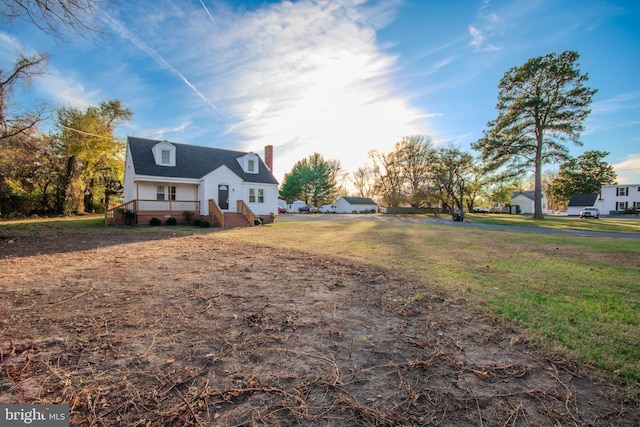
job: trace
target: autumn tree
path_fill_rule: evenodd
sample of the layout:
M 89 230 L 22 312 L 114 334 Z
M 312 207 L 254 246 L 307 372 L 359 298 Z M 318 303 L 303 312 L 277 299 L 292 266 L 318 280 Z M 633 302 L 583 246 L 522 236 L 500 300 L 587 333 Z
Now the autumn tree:
M 488 186 L 490 182 L 490 174 L 487 174 L 484 164 L 473 161 L 469 173 L 469 178 L 466 189 L 465 203 L 469 212 L 471 212 L 479 199 L 486 199 Z
M 117 100 L 102 101 L 99 106 L 91 106 L 83 110 L 72 107 L 60 108 L 57 112 L 58 120 L 56 138 L 56 153 L 60 160 L 56 198 L 56 209 L 58 213 L 85 212 L 95 212 L 95 203 L 100 202 L 107 207 L 105 197 L 114 186 L 114 181 L 122 182 L 123 176 L 123 169 L 125 144 L 115 136 L 116 127 L 132 118 L 132 112 Z
M 54 187 L 56 158 L 52 149 L 51 138 L 33 127 L 17 134 L 0 139 L 0 216 L 13 215 L 22 215 L 34 213 L 45 214 L 51 211 L 52 194 Z
M 599 194 L 601 190 L 602 185 L 612 184 L 616 183 L 617 175 L 613 167 L 603 160 L 610 154 L 608 152 L 596 150 L 591 150 L 584 153 L 575 158 L 571 158 L 560 165 L 558 174 L 549 186 L 549 193 L 557 204 L 566 205 L 573 194 Z
M 568 149 L 564 144 L 568 141 L 581 146 L 579 139 L 584 128 L 583 123 L 590 111 L 589 106 L 596 91 L 585 86 L 588 79 L 588 74 L 581 74 L 577 62 L 580 56 L 575 52 L 567 51 L 560 54 L 551 54 L 530 59 L 520 67 L 515 67 L 506 72 L 499 84 L 498 101 L 496 107 L 499 116 L 488 123 L 488 129 L 484 131 L 483 137 L 473 144 L 473 148 L 480 152 L 484 160 L 490 162 L 493 168 L 507 167 L 513 171 L 525 171 L 533 168 L 535 184 L 534 218 L 542 220 L 542 166 L 547 163 L 565 160 L 568 156 Z
M 441 191 L 443 202 L 453 207 L 460 212 L 464 219 L 464 202 L 469 186 L 473 179 L 473 174 L 474 162 L 471 154 L 464 152 L 457 148 L 453 147 L 441 147 L 435 151 L 433 160 L 430 165 L 430 175 L 435 187 Z
M 285 200 L 290 200 L 299 199 L 315 206 L 319 206 L 330 203 L 335 201 L 337 193 L 337 179 L 342 169 L 339 160 L 325 160 L 323 156 L 317 152 L 308 157 L 295 163 L 290 173 L 285 174 L 284 179 L 279 191 L 279 197 Z

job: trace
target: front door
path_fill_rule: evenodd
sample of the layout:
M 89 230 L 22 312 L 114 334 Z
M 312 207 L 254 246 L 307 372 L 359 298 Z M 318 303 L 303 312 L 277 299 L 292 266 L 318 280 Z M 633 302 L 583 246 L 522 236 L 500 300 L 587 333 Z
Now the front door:
M 221 210 L 228 210 L 229 206 L 229 195 L 228 186 L 226 185 L 219 185 L 218 190 L 218 204 Z

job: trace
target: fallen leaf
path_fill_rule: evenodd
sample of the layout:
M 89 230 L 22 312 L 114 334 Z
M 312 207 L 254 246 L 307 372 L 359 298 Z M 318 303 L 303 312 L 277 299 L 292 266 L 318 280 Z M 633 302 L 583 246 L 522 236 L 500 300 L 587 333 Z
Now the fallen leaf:
M 170 358 L 166 360 L 167 365 L 168 364 L 171 364 L 175 362 L 175 359 L 174 358 Z
M 488 376 L 488 372 L 485 372 L 477 370 L 472 370 L 473 374 L 479 377 L 480 378 L 484 378 Z

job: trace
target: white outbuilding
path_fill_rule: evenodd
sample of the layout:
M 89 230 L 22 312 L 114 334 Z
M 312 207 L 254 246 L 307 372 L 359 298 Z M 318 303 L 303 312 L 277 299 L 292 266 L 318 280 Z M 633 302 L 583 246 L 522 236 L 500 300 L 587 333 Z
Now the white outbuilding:
M 378 206 L 376 202 L 369 198 L 357 197 L 340 197 L 335 204 L 337 213 L 376 213 L 378 210 Z

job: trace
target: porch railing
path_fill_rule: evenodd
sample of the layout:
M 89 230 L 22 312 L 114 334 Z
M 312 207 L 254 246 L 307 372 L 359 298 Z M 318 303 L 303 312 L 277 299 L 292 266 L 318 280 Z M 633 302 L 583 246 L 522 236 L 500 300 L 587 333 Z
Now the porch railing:
M 109 209 L 105 213 L 105 225 L 116 224 L 137 223 L 136 218 L 138 214 L 150 214 L 155 213 L 176 216 L 180 215 L 188 211 L 199 214 L 200 210 L 200 201 L 178 200 L 154 200 L 136 199 Z
M 223 229 L 224 225 L 224 214 L 217 204 L 214 199 L 209 199 L 208 208 L 209 206 L 209 220 L 211 224 L 218 222 Z
M 255 216 L 254 214 L 248 206 L 243 200 L 238 200 L 237 203 L 237 212 L 243 214 L 251 226 L 255 226 Z

